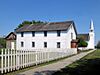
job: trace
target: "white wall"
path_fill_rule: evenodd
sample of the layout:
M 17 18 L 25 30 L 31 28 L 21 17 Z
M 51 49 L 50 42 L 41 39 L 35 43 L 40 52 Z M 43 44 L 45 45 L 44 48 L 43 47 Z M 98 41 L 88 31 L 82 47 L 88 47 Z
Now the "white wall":
M 16 44 L 17 45 L 16 48 L 18 49 L 43 49 L 44 47 L 44 42 L 47 42 L 47 47 L 48 49 L 51 48 L 49 49 L 54 48 L 52 49 L 57 48 L 57 42 L 61 42 L 60 45 L 61 43 L 61 48 L 65 49 L 66 48 L 71 48 L 71 39 L 72 41 L 71 36 L 71 32 L 73 32 L 73 39 L 76 39 L 76 36 L 73 26 L 72 27 L 67 30 L 69 31 L 61 31 L 61 35 L 59 38 L 57 35 L 57 31 L 48 31 L 47 33 L 47 37 L 44 37 L 44 32 L 35 32 L 35 36 L 33 38 L 32 36 L 32 32 L 24 32 L 24 37 L 21 37 L 21 33 L 17 33 L 17 37 Z M 21 41 L 25 42 L 24 43 L 24 47 L 21 47 Z M 32 42 L 35 42 L 35 47 L 33 48 L 32 46 Z
M 90 32 L 89 34 L 90 40 L 89 38 L 87 49 L 94 49 L 95 48 L 94 41 L 95 37 L 94 32 Z

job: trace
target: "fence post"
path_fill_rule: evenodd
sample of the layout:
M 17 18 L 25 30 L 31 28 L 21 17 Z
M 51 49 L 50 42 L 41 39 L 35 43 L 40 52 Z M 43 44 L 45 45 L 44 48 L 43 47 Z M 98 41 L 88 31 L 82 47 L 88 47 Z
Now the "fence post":
M 22 50 L 20 50 L 20 68 L 22 68 Z
M 25 55 L 24 60 L 25 58 L 24 64 L 25 62 L 24 67 L 26 67 L 26 50 L 24 50 L 24 57 Z
M 30 67 L 31 65 L 30 66 L 31 63 L 31 58 L 30 60 L 31 54 L 30 50 L 29 53 L 29 58 L 28 63 Z
M 1 73 L 3 73 L 3 48 L 1 51 Z
M 37 50 L 35 54 L 36 56 L 35 58 L 36 62 L 36 66 L 38 62 L 37 57 Z
M 6 68 L 7 64 L 6 66 L 7 61 L 6 63 L 7 59 L 6 61 L 7 54 L 6 49 L 4 49 L 5 51 L 5 74 L 6 72 Z
M 13 50 L 11 48 L 11 72 L 12 70 L 12 52 Z
M 24 52 L 25 54 L 24 49 L 22 52 L 23 56 L 23 60 L 22 58 L 23 62 L 23 69 L 24 67 L 24 63 L 25 65 L 24 58 L 25 60 L 24 56 L 25 58 Z
M 16 53 L 15 51 L 17 50 L 13 50 L 13 66 L 14 66 L 13 70 L 15 70 L 16 65 L 15 64 L 15 59 L 16 61 L 15 57 Z
M 8 48 L 8 73 L 10 68 L 9 67 L 9 60 L 10 62 L 9 57 L 10 57 L 9 52 L 10 50 Z
M 17 50 L 16 53 L 16 59 L 17 71 L 19 68 L 19 50 Z

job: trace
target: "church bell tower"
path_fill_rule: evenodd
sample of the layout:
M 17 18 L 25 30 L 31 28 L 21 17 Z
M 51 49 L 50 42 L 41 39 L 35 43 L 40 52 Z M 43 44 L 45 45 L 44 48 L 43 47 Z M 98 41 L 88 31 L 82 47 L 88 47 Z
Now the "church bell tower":
M 95 39 L 94 41 L 95 37 L 94 29 L 93 20 L 91 20 L 90 24 L 90 28 L 89 37 L 88 48 L 90 49 L 94 49 L 95 47 L 94 43 Z

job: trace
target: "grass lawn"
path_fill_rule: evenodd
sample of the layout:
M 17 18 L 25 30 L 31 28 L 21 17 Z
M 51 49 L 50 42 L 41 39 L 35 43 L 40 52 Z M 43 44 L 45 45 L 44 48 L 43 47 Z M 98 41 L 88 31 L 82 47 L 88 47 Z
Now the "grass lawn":
M 95 52 L 89 54 L 80 60 L 79 60 L 68 66 L 67 66 L 59 71 L 56 72 L 52 75 L 99 75 L 100 73 L 100 50 L 96 50 Z

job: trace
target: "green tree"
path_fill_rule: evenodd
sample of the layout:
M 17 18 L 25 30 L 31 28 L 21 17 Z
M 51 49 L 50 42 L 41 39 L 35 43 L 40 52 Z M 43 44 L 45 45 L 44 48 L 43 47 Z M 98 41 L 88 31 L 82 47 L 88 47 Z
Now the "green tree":
M 78 47 L 87 47 L 88 43 L 86 41 L 81 38 L 80 38 L 78 42 Z
M 22 23 L 18 25 L 18 28 L 22 27 L 24 25 L 29 25 L 33 23 L 30 21 L 23 21 Z
M 17 28 L 19 28 L 25 25 L 32 25 L 39 24 L 43 24 L 47 22 L 37 21 L 33 20 L 31 21 L 24 21 L 20 24 L 19 24 Z
M 100 41 L 98 41 L 97 45 L 97 49 L 98 47 L 100 50 Z
M 6 40 L 4 38 L 0 38 L 0 43 L 5 49 L 6 47 Z

